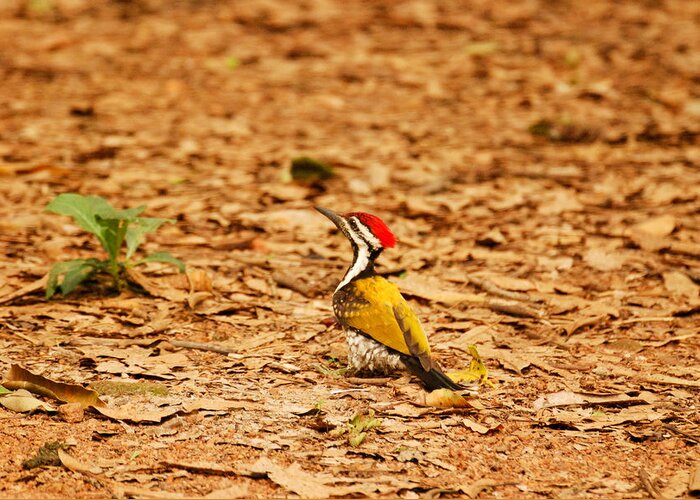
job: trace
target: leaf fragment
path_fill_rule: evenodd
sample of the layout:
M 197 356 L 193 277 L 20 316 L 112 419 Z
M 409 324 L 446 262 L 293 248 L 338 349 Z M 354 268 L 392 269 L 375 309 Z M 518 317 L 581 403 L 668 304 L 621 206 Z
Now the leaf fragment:
M 291 176 L 294 181 L 312 181 L 325 180 L 334 177 L 334 170 L 327 164 L 319 160 L 306 156 L 292 158 L 291 167 Z

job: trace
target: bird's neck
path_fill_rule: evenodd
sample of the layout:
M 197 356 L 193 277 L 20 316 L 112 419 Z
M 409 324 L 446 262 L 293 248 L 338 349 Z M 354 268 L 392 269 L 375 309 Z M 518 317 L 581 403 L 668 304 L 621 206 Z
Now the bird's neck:
M 335 291 L 337 291 L 355 280 L 375 275 L 374 262 L 381 253 L 381 249 L 371 249 L 366 245 L 353 245 L 353 261 Z

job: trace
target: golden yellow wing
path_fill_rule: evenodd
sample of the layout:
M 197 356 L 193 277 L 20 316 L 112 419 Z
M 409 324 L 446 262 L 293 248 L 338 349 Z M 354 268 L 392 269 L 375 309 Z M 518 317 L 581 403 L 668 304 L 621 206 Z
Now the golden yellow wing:
M 341 324 L 357 329 L 379 342 L 403 354 L 417 356 L 425 370 L 429 370 L 433 367 L 430 355 L 430 350 L 427 338 L 418 319 L 395 285 L 380 276 L 373 276 L 352 282 L 335 293 L 333 299 L 334 312 Z

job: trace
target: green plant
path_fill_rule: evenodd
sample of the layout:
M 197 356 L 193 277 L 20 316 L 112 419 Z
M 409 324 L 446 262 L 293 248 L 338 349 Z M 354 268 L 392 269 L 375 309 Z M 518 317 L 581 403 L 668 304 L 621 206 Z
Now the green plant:
M 124 269 L 140 265 L 147 262 L 162 262 L 174 265 L 183 273 L 185 267 L 184 263 L 167 252 L 156 252 L 136 261 L 131 259 L 146 235 L 157 230 L 163 224 L 176 222 L 172 219 L 140 217 L 146 207 L 142 206 L 121 210 L 113 208 L 106 200 L 99 196 L 85 196 L 73 193 L 66 193 L 58 196 L 46 206 L 46 211 L 69 216 L 83 229 L 95 235 L 109 258 L 102 260 L 93 258 L 87 259 L 76 259 L 57 263 L 52 266 L 46 286 L 46 296 L 49 300 L 59 287 L 64 295 L 70 293 L 82 282 L 100 272 L 108 273 L 111 277 L 115 288 L 119 290 L 125 285 L 121 277 Z M 120 260 L 124 244 L 126 246 L 124 259 Z
M 331 431 L 331 435 L 335 436 L 339 436 L 347 433 L 348 444 L 349 444 L 353 447 L 358 447 L 364 441 L 367 436 L 367 432 L 380 426 L 381 426 L 381 420 L 374 417 L 374 411 L 370 410 L 366 415 L 364 414 L 358 413 L 349 419 L 345 427 L 337 427 Z

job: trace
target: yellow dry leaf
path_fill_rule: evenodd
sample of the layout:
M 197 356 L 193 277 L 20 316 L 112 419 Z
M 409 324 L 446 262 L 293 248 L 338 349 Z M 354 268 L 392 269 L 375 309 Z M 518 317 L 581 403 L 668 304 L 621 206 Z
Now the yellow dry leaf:
M 472 358 L 469 368 L 463 370 L 451 371 L 446 374 L 457 383 L 468 382 L 477 382 L 481 385 L 487 385 L 491 387 L 496 387 L 488 378 L 488 369 L 482 361 L 475 345 L 470 345 L 467 347 Z
M 471 406 L 467 399 L 451 390 L 447 389 L 438 389 L 425 395 L 425 400 L 424 404 L 428 406 L 440 408 L 471 407 Z

